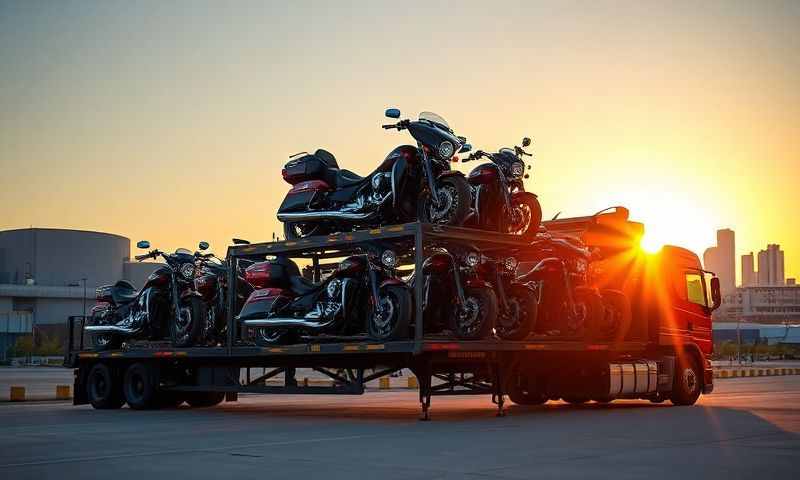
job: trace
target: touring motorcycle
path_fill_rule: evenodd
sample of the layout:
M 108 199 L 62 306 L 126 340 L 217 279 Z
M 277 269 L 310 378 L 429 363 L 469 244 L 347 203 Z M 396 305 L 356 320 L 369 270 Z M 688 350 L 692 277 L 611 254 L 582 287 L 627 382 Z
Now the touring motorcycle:
M 374 172 L 364 178 L 340 167 L 332 154 L 319 148 L 313 155 L 305 152 L 292 156 L 281 172 L 284 180 L 292 185 L 278 210 L 277 217 L 284 225 L 285 238 L 291 240 L 303 237 L 418 220 L 423 222 L 453 225 L 461 225 L 469 213 L 470 193 L 468 184 L 462 173 L 451 169 L 450 163 L 456 153 L 471 150 L 464 137 L 456 136 L 445 119 L 431 112 L 422 112 L 416 120 L 401 120 L 395 124 L 383 125 L 383 129 L 407 130 L 417 142 L 417 146 L 403 145 L 393 149 Z M 385 111 L 388 118 L 400 118 L 400 110 L 392 108 Z
M 173 253 L 165 253 L 156 249 L 134 258 L 139 261 L 162 257 L 166 264 L 157 268 L 148 278 L 142 289 L 138 291 L 129 281 L 121 280 L 112 285 L 102 286 L 95 291 L 98 304 L 93 307 L 85 331 L 89 334 L 96 350 L 118 349 L 123 341 L 137 339 L 160 340 L 168 332 L 174 347 L 185 347 L 193 345 L 200 339 L 206 317 L 206 305 L 199 293 L 194 288 L 195 266 L 195 255 L 187 249 L 179 248 Z M 148 241 L 139 241 L 137 247 L 143 249 L 151 248 Z
M 202 297 L 206 304 L 206 321 L 202 337 L 205 341 L 213 343 L 224 341 L 227 330 L 227 314 L 228 308 L 227 287 L 229 267 L 228 262 L 218 258 L 212 253 L 199 253 L 209 249 L 209 243 L 200 241 L 199 250 L 195 255 L 197 259 L 196 264 L 197 268 L 194 281 L 195 289 Z M 237 275 L 237 292 L 236 311 L 239 311 L 254 288 L 245 279 L 243 275 L 244 266 L 240 265 L 246 260 L 240 260 Z M 241 244 L 242 240 L 234 239 L 234 243 Z
M 556 237 L 544 231 L 526 250 L 532 253 L 536 263 L 531 270 L 519 276 L 516 281 L 524 283 L 535 282 L 541 291 L 541 298 L 536 333 L 561 336 L 583 336 L 591 338 L 595 337 L 605 314 L 603 300 L 597 289 L 588 285 L 588 269 L 594 253 L 578 239 L 571 237 Z
M 393 274 L 398 259 L 392 250 L 384 250 L 379 259 L 373 254 L 352 255 L 340 262 L 335 271 L 319 282 L 313 282 L 302 276 L 296 263 L 284 256 L 253 264 L 245 270 L 245 279 L 255 287 L 237 318 L 243 327 L 249 328 L 256 345 L 269 345 L 291 343 L 298 335 L 311 334 L 355 335 L 366 331 L 371 339 L 382 340 L 408 336 L 412 301 L 411 292 L 405 283 Z
M 522 141 L 522 147 L 502 148 L 499 152 L 489 153 L 479 150 L 469 155 L 463 162 L 473 161 L 485 158 L 490 161 L 474 168 L 468 175 L 468 181 L 473 189 L 472 214 L 464 226 L 519 235 L 526 239 L 532 239 L 538 232 L 542 217 L 542 210 L 536 195 L 525 191 L 523 181 L 529 175 L 525 173 L 526 166 L 522 156 L 532 156 L 523 149 L 531 144 L 530 138 L 525 137 Z

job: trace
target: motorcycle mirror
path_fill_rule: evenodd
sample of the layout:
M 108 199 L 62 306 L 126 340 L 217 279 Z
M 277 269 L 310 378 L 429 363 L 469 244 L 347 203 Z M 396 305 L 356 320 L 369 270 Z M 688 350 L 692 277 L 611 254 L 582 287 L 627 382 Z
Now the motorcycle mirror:
M 247 240 L 237 238 L 233 238 L 232 240 L 235 245 L 248 245 L 251 243 Z
M 204 241 L 200 241 L 198 246 L 199 250 L 203 251 L 208 249 L 209 247 L 209 243 Z
M 389 118 L 393 118 L 395 119 L 400 118 L 401 113 L 399 109 L 395 108 L 390 108 L 385 111 L 385 116 Z
M 472 150 L 472 146 L 470 144 L 466 143 L 462 145 L 459 151 L 459 153 L 466 153 L 471 151 Z
M 137 243 L 137 248 L 142 249 L 146 249 L 150 248 L 150 244 L 149 241 L 143 240 L 138 242 Z
M 527 137 L 524 137 L 522 141 L 522 147 L 528 147 L 531 143 L 531 139 Z

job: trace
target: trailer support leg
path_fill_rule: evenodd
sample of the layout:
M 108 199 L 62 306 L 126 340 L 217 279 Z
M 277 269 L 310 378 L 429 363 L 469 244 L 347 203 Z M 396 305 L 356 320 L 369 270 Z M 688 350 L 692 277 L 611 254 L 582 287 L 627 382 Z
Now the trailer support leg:
M 502 376 L 498 365 L 495 365 L 493 378 L 493 382 L 494 392 L 492 396 L 492 402 L 497 405 L 498 409 L 496 416 L 499 417 L 505 417 L 506 413 L 504 409 L 504 390 L 503 386 L 504 384 Z
M 418 380 L 419 390 L 419 397 L 422 410 L 422 415 L 420 418 L 421 421 L 429 421 L 430 417 L 429 410 L 431 402 L 432 390 L 432 367 L 429 359 L 425 359 L 420 361 L 415 365 L 410 368 Z

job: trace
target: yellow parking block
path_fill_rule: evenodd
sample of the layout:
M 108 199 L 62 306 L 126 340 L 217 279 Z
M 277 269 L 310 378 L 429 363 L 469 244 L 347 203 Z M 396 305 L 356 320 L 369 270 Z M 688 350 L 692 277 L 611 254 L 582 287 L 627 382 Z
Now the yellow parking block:
M 19 386 L 10 386 L 10 401 L 25 401 L 26 391 L 25 387 Z
M 729 374 L 730 373 L 726 370 L 722 370 L 721 373 L 721 378 L 728 378 Z
M 417 378 L 414 376 L 410 376 L 412 377 L 408 377 L 408 388 L 413 389 L 418 389 L 419 387 Z
M 56 400 L 67 400 L 71 398 L 70 385 L 56 385 Z
M 387 377 L 383 377 L 379 379 L 379 389 L 390 389 L 390 379 Z

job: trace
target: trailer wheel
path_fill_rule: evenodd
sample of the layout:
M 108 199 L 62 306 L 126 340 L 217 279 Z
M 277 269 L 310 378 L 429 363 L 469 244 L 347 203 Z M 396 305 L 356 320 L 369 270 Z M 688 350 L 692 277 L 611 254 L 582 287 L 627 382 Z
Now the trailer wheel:
M 533 405 L 541 405 L 547 402 L 548 398 L 546 394 L 531 387 L 531 383 L 527 376 L 520 375 L 516 375 L 509 384 L 507 394 L 512 402 L 518 405 L 532 406 Z
M 124 405 L 125 400 L 118 376 L 114 375 L 110 368 L 106 365 L 102 363 L 98 363 L 91 368 L 86 380 L 87 397 L 91 405 L 96 409 L 117 409 Z
M 498 311 L 497 299 L 494 291 L 488 288 L 464 287 L 465 305 L 455 308 L 453 312 L 453 330 L 459 339 L 476 340 L 486 338 L 496 319 Z
M 188 392 L 185 398 L 186 402 L 193 408 L 202 408 L 211 407 L 217 405 L 223 401 L 225 397 L 225 392 Z
M 693 405 L 699 397 L 701 392 L 702 372 L 694 355 L 688 352 L 684 352 L 677 356 L 675 374 L 673 381 L 673 388 L 670 397 L 671 402 L 675 405 Z
M 562 397 L 562 400 L 572 405 L 579 405 L 587 403 L 589 399 L 584 397 L 566 396 L 568 397 Z
M 149 409 L 158 406 L 158 398 L 156 384 L 156 374 L 155 370 L 152 366 L 141 363 L 136 363 L 127 368 L 124 376 L 123 387 L 125 398 L 130 408 L 138 410 Z
M 371 307 L 368 322 L 368 331 L 370 339 L 385 340 L 397 338 L 407 338 L 408 336 L 412 302 L 410 290 L 406 286 L 388 285 L 379 290 L 379 301 L 382 309 L 380 313 L 376 313 L 375 309 Z

